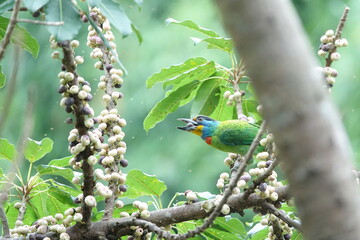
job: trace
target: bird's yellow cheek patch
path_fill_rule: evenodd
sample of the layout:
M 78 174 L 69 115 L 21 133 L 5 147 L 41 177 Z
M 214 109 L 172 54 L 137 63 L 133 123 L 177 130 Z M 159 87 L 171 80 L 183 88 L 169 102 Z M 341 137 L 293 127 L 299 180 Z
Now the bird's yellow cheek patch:
M 195 130 L 192 131 L 192 133 L 197 135 L 200 136 L 202 135 L 202 131 L 203 127 L 202 125 L 198 126 L 197 126 Z

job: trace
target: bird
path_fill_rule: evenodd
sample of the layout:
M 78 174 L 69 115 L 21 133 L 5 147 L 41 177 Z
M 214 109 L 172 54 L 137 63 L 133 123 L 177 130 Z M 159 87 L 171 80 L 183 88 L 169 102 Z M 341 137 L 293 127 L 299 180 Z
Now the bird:
M 244 156 L 248 150 L 259 130 L 259 126 L 248 122 L 243 120 L 234 120 L 218 121 L 211 118 L 203 115 L 199 115 L 192 119 L 182 118 L 176 119 L 186 123 L 186 126 L 178 127 L 177 128 L 184 131 L 190 132 L 199 136 L 210 146 L 217 149 L 221 151 L 240 154 Z M 256 152 L 261 151 L 263 147 L 259 145 L 256 150 Z

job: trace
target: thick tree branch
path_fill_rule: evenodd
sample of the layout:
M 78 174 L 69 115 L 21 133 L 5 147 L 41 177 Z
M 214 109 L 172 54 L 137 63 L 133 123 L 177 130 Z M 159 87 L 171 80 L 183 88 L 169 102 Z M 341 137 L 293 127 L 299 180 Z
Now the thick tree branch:
M 145 227 L 146 222 L 149 222 L 146 227 L 150 231 L 158 233 L 159 229 L 158 228 L 190 220 L 203 219 L 209 216 L 212 212 L 208 212 L 203 209 L 204 202 L 214 201 L 214 199 L 210 200 L 194 203 L 190 205 L 185 205 L 154 211 L 151 212 L 150 217 L 146 221 L 133 218 L 134 217 L 114 218 L 104 221 L 95 222 L 89 227 L 87 232 L 84 233 L 80 231 L 78 225 L 68 228 L 67 233 L 70 235 L 71 239 L 75 239 L 79 240 L 84 239 L 90 240 L 95 239 L 97 240 L 99 236 L 107 237 L 112 235 L 115 239 L 121 236 L 129 235 L 134 232 L 128 226 L 138 226 Z M 240 212 L 245 209 L 264 206 L 266 200 L 261 198 L 258 194 L 251 194 L 247 200 L 244 200 L 243 193 L 235 195 L 231 195 L 226 203 L 231 207 L 231 212 Z M 279 199 L 289 199 L 288 187 L 280 187 L 275 189 L 279 196 Z M 169 239 L 183 239 L 184 236 L 166 234 L 162 233 L 164 238 Z M 56 234 L 49 233 L 48 237 L 54 237 Z
M 351 240 L 360 238 L 360 215 L 359 206 L 360 198 L 351 171 L 351 162 L 350 145 L 343 128 L 339 116 L 324 89 L 320 75 L 316 75 L 315 70 L 316 62 L 299 20 L 290 2 L 278 0 L 270 1 L 254 0 L 250 1 L 240 0 L 217 0 L 224 19 L 225 24 L 234 39 L 235 45 L 246 64 L 248 73 L 253 81 L 254 87 L 264 108 L 264 115 L 268 122 L 269 129 L 274 135 L 282 162 L 282 166 L 288 179 L 298 208 L 304 234 L 306 239 L 326 240 L 333 239 Z

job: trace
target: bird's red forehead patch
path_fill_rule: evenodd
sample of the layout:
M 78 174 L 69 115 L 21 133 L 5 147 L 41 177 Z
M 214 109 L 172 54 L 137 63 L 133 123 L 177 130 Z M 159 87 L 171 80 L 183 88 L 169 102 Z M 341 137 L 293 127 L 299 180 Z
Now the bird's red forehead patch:
M 205 140 L 206 143 L 210 145 L 212 144 L 212 137 L 206 137 Z

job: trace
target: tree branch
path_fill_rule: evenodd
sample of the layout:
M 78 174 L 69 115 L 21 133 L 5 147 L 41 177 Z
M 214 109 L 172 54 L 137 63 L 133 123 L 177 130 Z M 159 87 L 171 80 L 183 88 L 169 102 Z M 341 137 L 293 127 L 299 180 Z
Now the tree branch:
M 351 157 L 348 139 L 345 134 L 340 118 L 333 105 L 329 100 L 322 83 L 321 76 L 314 73 L 316 62 L 299 20 L 290 2 L 278 0 L 271 1 L 254 0 L 250 1 L 240 0 L 216 0 L 222 13 L 225 24 L 232 36 L 236 47 L 247 67 L 247 71 L 253 82 L 255 90 L 264 108 L 264 116 L 267 120 L 270 131 L 274 134 L 276 145 L 283 160 L 282 166 L 287 177 L 298 208 L 305 238 L 319 240 L 338 239 L 351 240 L 360 238 L 360 212 L 359 207 L 360 197 L 351 172 Z
M 0 217 L 3 228 L 3 237 L 5 238 L 9 238 L 10 236 L 10 230 L 8 222 L 7 217 L 4 210 L 3 205 L 4 202 L 7 201 L 8 195 L 7 197 L 7 193 L 0 193 Z
M 345 25 L 346 19 L 347 21 L 347 16 L 350 9 L 349 7 L 345 7 L 344 11 L 338 25 L 335 33 L 335 37 L 333 40 L 333 42 L 337 41 L 336 40 L 341 38 L 342 31 Z M 337 48 L 334 43 L 333 43 L 329 51 L 328 56 L 326 59 L 326 62 L 325 67 L 330 67 L 333 61 L 331 58 L 331 54 L 335 52 Z
M 5 50 L 10 41 L 11 37 L 12 34 L 16 24 L 16 19 L 19 11 L 21 0 L 15 0 L 14 6 L 13 9 L 8 26 L 3 39 L 1 42 L 0 47 L 0 61 L 3 57 L 5 52 Z
M 106 237 L 111 235 L 112 237 L 117 238 L 127 235 L 133 234 L 133 230 L 130 229 L 129 226 L 138 226 L 145 227 L 150 231 L 159 234 L 159 228 L 162 227 L 190 220 L 203 219 L 207 217 L 212 213 L 204 210 L 203 205 L 209 202 L 214 202 L 214 198 L 209 200 L 186 205 L 153 211 L 150 213 L 150 217 L 145 220 L 136 219 L 132 217 L 116 218 L 112 218 L 108 220 L 92 223 L 87 232 L 84 233 L 79 230 L 79 226 L 75 225 L 67 229 L 67 233 L 70 235 L 71 239 L 83 240 L 97 240 L 99 236 Z M 243 193 L 230 196 L 227 202 L 231 209 L 231 212 L 239 212 L 245 209 L 263 206 L 266 200 L 261 198 L 258 194 L 251 194 L 247 200 L 244 200 Z M 279 199 L 289 199 L 288 187 L 280 187 L 275 189 L 279 196 Z M 184 239 L 185 236 L 181 235 L 166 234 L 162 232 L 164 239 Z M 46 236 L 51 237 L 55 236 L 57 234 L 49 233 Z M 37 234 L 33 234 L 36 240 Z
M 287 215 L 277 209 L 271 204 L 267 202 L 264 202 L 262 206 L 266 208 L 269 212 L 285 222 L 286 223 L 291 227 L 293 227 L 298 230 L 301 231 L 302 231 L 301 226 L 302 225 L 288 217 Z

